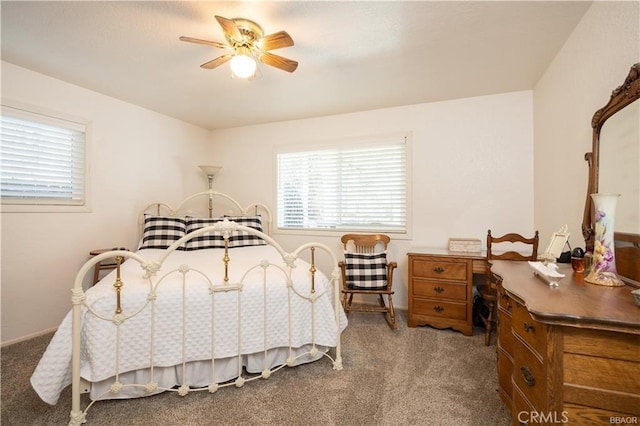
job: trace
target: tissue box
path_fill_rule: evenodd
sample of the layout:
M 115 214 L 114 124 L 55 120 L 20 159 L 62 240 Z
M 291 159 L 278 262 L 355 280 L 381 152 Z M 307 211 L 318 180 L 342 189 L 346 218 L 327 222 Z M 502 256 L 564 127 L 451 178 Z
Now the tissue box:
M 472 238 L 449 238 L 449 251 L 454 252 L 473 252 L 471 253 L 481 252 L 481 240 Z

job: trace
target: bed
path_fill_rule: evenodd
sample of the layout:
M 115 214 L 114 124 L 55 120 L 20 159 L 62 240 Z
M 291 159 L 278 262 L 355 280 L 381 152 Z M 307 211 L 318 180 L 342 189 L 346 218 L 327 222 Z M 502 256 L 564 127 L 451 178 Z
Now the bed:
M 62 390 L 72 384 L 71 426 L 84 423 L 91 406 L 99 400 L 143 397 L 168 391 L 184 396 L 192 392 L 203 391 L 213 393 L 225 386 L 241 387 L 250 381 L 268 378 L 280 369 L 328 358 L 334 370 L 342 370 L 340 335 L 348 323 L 339 300 L 339 269 L 335 256 L 327 246 L 317 243 L 307 243 L 288 253 L 270 236 L 271 214 L 266 206 L 258 203 L 245 208 L 228 195 L 209 190 L 189 197 L 175 209 L 164 203 L 152 203 L 140 215 L 141 238 L 137 251 L 115 249 L 92 258 L 79 269 L 72 291 L 72 309 L 58 328 L 31 378 L 31 385 L 43 401 L 55 405 Z M 86 291 L 82 284 L 98 262 L 114 258 L 118 264 L 116 269 Z M 325 256 L 333 269 L 328 277 L 317 268 L 317 256 Z M 205 215 L 192 209 L 198 198 L 208 199 L 208 211 Z M 219 201 L 230 210 L 217 217 L 212 214 Z M 89 391 L 91 401 L 82 410 L 80 395 Z

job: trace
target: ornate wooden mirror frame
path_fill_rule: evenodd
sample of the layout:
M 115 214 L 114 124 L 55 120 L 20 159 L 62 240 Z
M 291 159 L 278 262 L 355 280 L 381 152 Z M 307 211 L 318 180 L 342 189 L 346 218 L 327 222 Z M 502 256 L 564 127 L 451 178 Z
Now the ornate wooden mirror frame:
M 592 251 L 594 244 L 594 236 L 593 203 L 589 194 L 598 193 L 599 177 L 600 134 L 603 124 L 615 114 L 640 98 L 640 63 L 636 63 L 631 68 L 623 84 L 615 89 L 612 93 L 609 102 L 602 108 L 596 111 L 592 119 L 593 137 L 592 151 L 585 154 L 585 158 L 589 166 L 589 177 L 587 194 L 583 218 L 582 231 L 588 251 Z M 623 281 L 634 287 L 640 287 L 640 234 L 623 232 L 615 232 L 616 249 L 615 254 L 618 274 Z

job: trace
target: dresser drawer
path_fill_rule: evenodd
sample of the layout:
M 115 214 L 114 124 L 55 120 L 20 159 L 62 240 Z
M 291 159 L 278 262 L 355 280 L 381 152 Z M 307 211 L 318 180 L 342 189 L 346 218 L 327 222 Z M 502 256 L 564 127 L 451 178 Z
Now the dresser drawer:
M 531 424 L 530 422 L 532 413 L 536 412 L 529 402 L 516 387 L 513 390 L 513 403 L 511 412 L 512 414 L 512 425 L 527 425 Z
M 465 303 L 447 302 L 430 299 L 421 299 L 417 298 L 413 300 L 413 313 L 419 315 L 427 315 L 433 317 L 438 317 L 450 319 L 467 320 L 467 307 Z
M 497 368 L 498 376 L 499 388 L 511 401 L 512 393 L 512 383 L 513 361 L 511 357 L 506 352 L 499 348 L 498 347 L 497 354 Z
M 507 312 L 512 313 L 514 301 L 507 295 L 501 287 L 498 287 L 498 306 Z
M 534 320 L 533 319 L 524 305 L 514 302 L 512 324 L 513 331 L 532 347 L 541 355 L 545 353 L 546 343 L 544 325 Z
M 617 398 L 618 402 L 628 401 L 626 409 L 632 410 L 632 405 L 636 405 L 635 412 L 640 414 L 640 362 L 627 361 L 576 354 L 564 353 L 563 359 L 564 375 L 564 384 L 567 389 L 567 397 L 573 397 L 572 401 L 598 407 L 607 398 Z M 622 410 L 625 406 L 620 406 L 616 408 Z M 573 390 L 580 389 L 579 393 Z
M 467 297 L 467 283 L 461 283 L 443 282 L 424 280 L 426 279 L 413 278 L 413 296 L 455 300 L 466 301 Z
M 513 343 L 514 339 L 512 331 L 512 317 L 507 314 L 504 311 L 500 310 L 498 312 L 498 346 L 506 352 L 513 358 Z
M 636 362 L 640 362 L 640 336 L 631 334 L 598 330 L 589 330 L 573 328 L 566 328 L 564 332 L 564 352 L 616 359 L 631 361 Z
M 439 260 L 431 258 L 418 258 L 413 260 L 412 267 L 414 277 L 423 278 L 439 279 L 446 280 L 463 281 L 467 281 L 467 262 L 454 262 L 443 260 Z
M 545 367 L 537 356 L 517 338 L 514 341 L 513 382 L 522 392 L 533 405 L 533 407 L 540 410 L 546 407 L 546 382 Z
M 617 424 L 622 424 L 626 425 L 631 424 L 639 424 L 638 415 L 596 408 L 575 404 L 565 403 L 563 409 L 563 410 L 571 425 L 589 426 L 598 425 L 606 425 L 615 424 L 616 418 L 618 422 Z

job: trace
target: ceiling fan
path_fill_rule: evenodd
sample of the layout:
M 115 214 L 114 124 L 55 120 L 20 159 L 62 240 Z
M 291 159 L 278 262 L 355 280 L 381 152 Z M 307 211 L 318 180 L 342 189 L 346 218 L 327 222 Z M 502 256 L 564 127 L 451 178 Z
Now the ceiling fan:
M 183 36 L 178 39 L 182 41 L 206 45 L 228 50 L 232 50 L 232 52 L 222 55 L 201 65 L 204 69 L 213 69 L 229 61 L 234 75 L 243 78 L 249 78 L 255 75 L 256 67 L 255 59 L 267 65 L 292 73 L 297 69 L 298 62 L 269 52 L 276 49 L 293 46 L 294 41 L 285 30 L 265 36 L 261 27 L 251 20 L 239 18 L 229 19 L 219 16 L 214 16 L 223 29 L 227 43 L 205 40 Z

